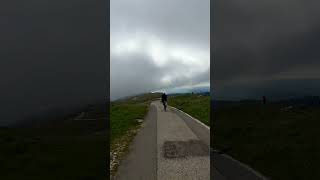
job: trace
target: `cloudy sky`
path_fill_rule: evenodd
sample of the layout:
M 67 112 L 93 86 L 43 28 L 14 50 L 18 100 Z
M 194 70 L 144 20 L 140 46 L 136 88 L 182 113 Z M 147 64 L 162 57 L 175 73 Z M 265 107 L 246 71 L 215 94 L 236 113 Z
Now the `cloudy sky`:
M 0 4 L 0 106 L 0 126 L 14 123 L 35 116 L 44 115 L 42 121 L 65 113 L 74 113 L 74 108 L 84 106 L 95 101 L 104 101 L 107 94 L 107 77 L 108 75 L 106 43 L 107 22 L 106 9 L 107 1 L 67 0 L 32 0 L 28 1 L 18 0 L 0 1 Z
M 284 98 L 296 96 L 313 95 L 320 95 L 320 20 L 319 1 L 305 0 L 272 0 L 266 1 L 256 0 L 215 0 L 213 9 L 211 9 L 213 15 L 213 27 L 214 57 L 212 62 L 214 67 L 212 77 L 215 96 L 221 98 L 259 98 L 265 94 L 270 98 Z
M 110 75 L 111 81 L 110 85 L 111 99 L 144 92 L 181 87 L 199 86 L 200 85 L 209 86 L 210 76 L 210 0 L 204 0 L 198 1 L 194 0 L 110 0 L 110 6 L 111 11 L 110 20 L 110 58 Z

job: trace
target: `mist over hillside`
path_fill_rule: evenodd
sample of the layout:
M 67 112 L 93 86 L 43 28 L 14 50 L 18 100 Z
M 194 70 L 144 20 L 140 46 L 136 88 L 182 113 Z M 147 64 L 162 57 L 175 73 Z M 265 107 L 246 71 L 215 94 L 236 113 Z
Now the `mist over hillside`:
M 264 96 L 266 96 L 268 100 L 275 101 L 307 96 L 320 96 L 320 79 L 283 79 L 281 80 L 275 80 L 263 81 L 252 83 L 253 82 L 247 83 L 240 83 L 234 84 L 227 86 L 221 87 L 215 90 L 213 98 L 219 100 L 232 100 L 255 99 L 260 99 Z
M 106 2 L 75 0 L 70 1 L 58 0 L 26 1 L 12 0 L 5 6 L 0 6 L 0 11 L 3 12 L 0 19 L 0 57 L 1 61 L 0 70 L 1 74 L 0 79 L 1 84 L 0 93 L 0 125 L 10 125 L 24 120 L 29 117 L 43 115 L 48 112 L 52 112 L 56 115 L 68 112 L 72 113 L 74 109 L 84 106 L 90 103 L 101 102 L 105 101 L 108 93 L 107 85 L 108 69 L 108 62 L 106 48 L 106 26 L 107 18 L 105 14 Z

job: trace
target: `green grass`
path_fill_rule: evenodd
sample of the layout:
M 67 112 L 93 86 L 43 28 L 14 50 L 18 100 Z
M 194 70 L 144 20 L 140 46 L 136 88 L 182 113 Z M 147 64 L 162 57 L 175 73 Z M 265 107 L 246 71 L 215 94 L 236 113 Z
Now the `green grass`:
M 210 126 L 210 96 L 202 96 L 195 94 L 187 94 L 183 95 L 179 95 L 172 97 L 168 97 L 168 105 L 175 107 L 187 113 L 201 121 L 205 124 L 209 126 Z
M 215 110 L 214 114 L 215 130 L 213 140 L 215 146 L 228 146 L 232 148 L 229 154 L 252 167 L 271 179 L 310 180 L 320 179 L 320 172 L 318 168 L 320 160 L 320 143 L 319 141 L 320 133 L 319 129 L 320 125 L 320 108 L 305 108 L 307 109 L 296 108 L 291 111 L 282 111 L 280 105 L 242 105 L 231 107 L 222 107 Z
M 110 119 L 111 119 L 110 123 L 111 129 L 111 143 L 113 143 L 115 139 L 116 139 L 122 136 L 129 130 L 139 125 L 137 119 L 143 119 L 147 111 L 148 106 L 145 104 L 136 104 L 124 103 L 120 103 L 118 104 L 111 104 L 110 115 Z
M 110 125 L 111 131 L 110 135 L 111 161 L 110 170 L 111 176 L 114 176 L 121 161 L 124 157 L 128 151 L 128 147 L 130 143 L 133 139 L 136 134 L 138 129 L 141 127 L 140 124 L 142 122 L 138 122 L 139 119 L 143 120 L 148 110 L 150 103 L 162 95 L 158 93 L 149 93 L 115 101 L 110 104 Z
M 111 105 L 110 110 L 110 114 L 111 140 L 111 148 L 113 143 L 123 136 L 130 130 L 136 128 L 139 124 L 136 119 L 143 119 L 146 114 L 148 110 L 149 104 L 155 99 L 160 97 L 161 95 L 157 93 L 152 94 L 150 93 L 151 94 L 146 94 L 133 97 L 118 101 L 112 102 Z
M 88 178 L 90 177 L 94 179 L 105 179 L 107 176 L 107 168 L 106 161 L 107 153 L 105 149 L 108 142 L 106 138 L 106 133 L 102 134 L 82 134 L 73 132 L 72 134 L 66 129 L 52 129 L 48 128 L 44 129 L 34 129 L 28 128 L 24 129 L 16 128 L 11 128 L 9 129 L 0 129 L 0 147 L 1 151 L 0 162 L 0 168 L 1 170 L 0 179 L 20 180 L 22 179 L 45 180 L 67 179 L 76 180 Z

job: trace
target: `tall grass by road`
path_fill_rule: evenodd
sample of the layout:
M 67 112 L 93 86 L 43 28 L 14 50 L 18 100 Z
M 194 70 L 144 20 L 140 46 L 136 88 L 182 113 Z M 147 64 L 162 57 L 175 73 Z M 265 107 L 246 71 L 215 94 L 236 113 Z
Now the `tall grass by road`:
M 139 125 L 138 119 L 143 119 L 147 111 L 147 105 L 145 104 L 124 103 L 120 103 L 118 104 L 112 103 L 111 106 L 110 114 L 111 120 L 110 124 L 111 128 L 111 144 L 113 144 L 116 139 L 122 136 L 129 130 Z
M 106 129 L 105 130 L 106 118 L 105 111 L 100 111 L 100 107 L 93 118 L 98 118 L 96 121 L 74 120 L 74 117 L 58 120 L 51 123 L 44 123 L 40 126 L 33 127 L 14 127 L 0 128 L 0 179 L 3 180 L 7 179 L 14 180 L 28 179 L 37 180 L 47 180 L 68 179 L 72 180 L 89 179 L 106 179 L 108 175 L 106 159 L 107 155 L 105 148 L 108 141 Z
M 303 108 L 295 107 L 287 109 L 280 105 L 274 104 L 269 104 L 265 105 L 259 104 L 243 104 L 238 106 L 222 107 L 215 109 L 213 113 L 214 115 L 215 128 L 213 140 L 214 146 L 219 147 L 226 146 L 232 148 L 228 154 L 252 167 L 271 179 L 278 180 L 288 179 L 293 180 L 313 180 L 320 179 L 320 172 L 318 168 L 320 160 L 320 133 L 319 129 L 320 125 L 320 107 L 307 107 Z
M 134 129 L 135 128 L 140 124 L 137 120 L 143 120 L 148 110 L 148 108 L 151 102 L 157 98 L 158 98 L 162 95 L 158 93 L 149 93 L 151 94 L 146 94 L 138 96 L 136 96 L 121 100 L 117 101 L 111 102 L 110 109 L 110 114 L 111 138 L 110 136 L 111 142 L 111 146 L 116 140 L 116 139 L 121 137 L 125 135 L 130 129 Z
M 187 113 L 201 121 L 205 124 L 209 126 L 210 126 L 210 96 L 206 96 L 197 94 L 185 94 L 183 95 L 177 95 L 168 97 L 168 105 L 175 107 Z
M 110 165 L 111 177 L 115 174 L 120 163 L 121 159 L 123 159 L 126 154 L 128 150 L 129 145 L 138 131 L 142 122 L 147 113 L 150 103 L 157 98 L 161 97 L 161 94 L 157 93 L 150 93 L 147 94 L 136 96 L 112 102 L 110 105 L 110 131 L 111 129 L 110 138 L 110 145 L 111 149 L 110 154 Z

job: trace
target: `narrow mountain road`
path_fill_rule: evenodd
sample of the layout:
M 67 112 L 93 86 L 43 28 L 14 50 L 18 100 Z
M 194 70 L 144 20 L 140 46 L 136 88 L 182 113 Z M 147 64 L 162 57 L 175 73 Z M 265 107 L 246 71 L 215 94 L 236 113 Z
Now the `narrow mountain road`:
M 130 146 L 128 155 L 122 160 L 114 179 L 117 180 L 202 180 L 210 180 L 210 150 L 208 142 L 204 137 L 204 132 L 199 131 L 199 127 L 195 128 L 192 125 L 197 124 L 193 119 L 191 124 L 189 120 L 178 114 L 178 110 L 170 107 L 165 112 L 162 105 L 158 100 L 151 103 L 151 104 L 147 115 L 140 131 L 136 136 Z M 211 157 L 211 162 L 215 167 L 211 167 L 212 179 L 217 180 L 264 180 L 266 178 L 240 162 L 233 159 L 226 155 L 213 153 Z M 210 131 L 208 128 L 206 131 Z
M 170 107 L 167 112 L 164 111 L 162 104 L 158 103 L 154 103 L 158 110 L 157 119 L 157 161 L 157 174 L 158 180 L 165 180 L 174 179 L 189 180 L 187 179 L 194 180 L 194 179 L 205 180 L 210 179 L 210 165 L 209 146 L 207 145 L 198 138 L 196 134 L 191 130 L 180 116 L 172 111 Z
M 210 179 L 210 169 L 209 146 L 202 142 L 176 113 L 169 107 L 166 113 L 164 110 L 162 104 L 158 101 L 154 101 L 151 105 L 142 128 L 137 135 L 129 148 L 129 153 L 122 162 L 115 177 L 116 180 L 157 180 L 168 180 L 172 179 L 179 180 L 195 180 L 193 179 L 205 180 Z

